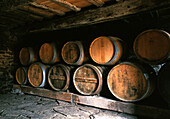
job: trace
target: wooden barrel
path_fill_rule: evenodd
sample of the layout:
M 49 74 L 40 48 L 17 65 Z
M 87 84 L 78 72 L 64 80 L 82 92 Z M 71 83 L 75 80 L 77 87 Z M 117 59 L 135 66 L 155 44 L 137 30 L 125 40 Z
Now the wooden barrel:
M 70 41 L 66 43 L 65 43 L 62 49 L 62 53 L 61 54 L 63 59 L 67 64 L 76 65 L 80 65 L 85 61 L 87 61 L 87 57 L 85 57 L 85 54 L 83 46 L 81 42 L 79 41 Z
M 39 56 L 42 62 L 48 64 L 53 64 L 59 61 L 59 54 L 55 44 L 53 43 L 44 43 L 40 48 L 39 52 Z
M 111 69 L 108 75 L 107 80 L 107 84 L 109 89 L 114 96 L 119 99 L 123 101 L 132 102 L 138 101 L 143 99 L 152 94 L 152 93 L 155 88 L 155 73 L 153 69 L 150 66 L 146 65 L 141 65 L 136 63 L 128 62 L 122 62 Z
M 28 82 L 28 78 L 27 69 L 26 67 L 20 67 L 16 70 L 16 74 L 15 77 L 16 75 L 16 80 L 18 84 L 23 85 L 24 85 Z
M 133 48 L 136 55 L 139 59 L 146 63 L 153 64 L 159 64 L 163 62 L 169 57 L 170 49 L 170 34 L 162 30 L 151 29 L 143 32 L 137 36 L 134 42 Z
M 118 38 L 114 37 L 110 37 L 102 36 L 97 38 L 91 43 L 89 51 L 91 57 L 93 61 L 99 64 L 110 65 L 114 64 L 120 60 L 122 56 L 123 52 L 122 40 Z
M 68 66 L 61 64 L 57 64 L 55 65 L 49 69 L 48 76 L 48 81 L 51 87 L 55 90 L 60 91 L 64 91 L 68 89 L 70 82 L 70 68 Z
M 19 59 L 22 65 L 26 66 L 31 64 L 32 63 L 36 62 L 38 60 L 38 56 L 36 52 L 33 48 L 29 47 L 25 47 L 21 49 L 19 55 Z
M 31 64 L 28 69 L 28 79 L 30 83 L 33 87 L 41 87 L 45 86 L 46 81 L 46 77 L 48 68 L 48 66 L 43 64 L 39 62 L 38 62 Z
M 97 94 L 101 91 L 102 87 L 102 83 L 103 81 L 102 76 L 102 72 L 103 72 L 101 68 L 90 64 L 85 64 L 81 66 L 76 69 L 73 76 L 73 83 L 75 87 L 78 92 L 84 95 L 93 95 Z
M 169 61 L 165 63 L 161 68 L 158 74 L 158 88 L 161 95 L 164 99 L 166 102 L 170 103 L 170 61 Z

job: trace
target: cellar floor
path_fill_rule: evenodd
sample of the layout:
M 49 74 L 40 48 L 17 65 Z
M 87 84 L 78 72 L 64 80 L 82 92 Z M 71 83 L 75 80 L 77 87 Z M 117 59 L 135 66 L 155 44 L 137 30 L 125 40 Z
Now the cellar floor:
M 25 94 L 16 89 L 6 94 L 0 94 L 0 119 L 143 119 L 143 118 L 125 114 L 123 113 L 116 112 L 107 110 L 104 110 L 87 106 L 74 104 L 75 103 L 70 103 L 53 99 L 46 98 L 42 97 Z

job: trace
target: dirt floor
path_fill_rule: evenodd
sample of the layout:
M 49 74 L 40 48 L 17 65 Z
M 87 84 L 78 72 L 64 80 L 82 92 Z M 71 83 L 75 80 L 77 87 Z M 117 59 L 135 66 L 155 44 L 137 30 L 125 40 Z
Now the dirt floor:
M 92 107 L 82 105 L 78 105 L 74 103 L 70 103 L 53 99 L 46 98 L 42 97 L 25 94 L 16 90 L 13 90 L 12 92 L 5 94 L 0 94 L 0 119 L 143 119 L 143 118 L 125 114 L 123 113 L 116 112 L 107 110 L 104 110 Z

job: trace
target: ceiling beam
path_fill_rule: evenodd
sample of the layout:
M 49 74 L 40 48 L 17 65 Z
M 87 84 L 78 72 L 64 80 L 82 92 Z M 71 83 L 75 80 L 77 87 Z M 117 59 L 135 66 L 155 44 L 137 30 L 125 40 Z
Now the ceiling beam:
M 101 0 L 86 0 L 89 2 L 97 6 L 98 7 L 100 7 L 105 3 Z
M 77 12 L 78 11 L 80 11 L 82 9 L 78 7 L 65 0 L 48 0 L 50 1 L 60 5 L 67 8 Z
M 0 11 L 4 11 L 10 9 L 14 7 L 18 7 L 17 6 L 26 4 L 30 2 L 36 1 L 38 0 L 1 0 L 0 3 Z
M 55 13 L 57 15 L 61 16 L 65 15 L 65 12 L 55 9 L 51 8 L 41 4 L 35 3 L 37 2 L 33 2 L 29 4 L 35 7 L 40 8 L 41 8 L 48 11 Z
M 49 21 L 38 24 L 27 30 L 31 32 L 48 31 L 55 30 L 64 29 L 82 26 L 83 25 L 87 25 L 105 22 L 108 21 L 112 21 L 126 16 L 143 12 L 161 8 L 170 6 L 170 0 L 163 1 L 161 0 L 125 0 L 127 1 L 117 3 L 112 5 L 95 9 L 91 10 L 84 11 L 64 17 L 53 20 L 49 20 Z

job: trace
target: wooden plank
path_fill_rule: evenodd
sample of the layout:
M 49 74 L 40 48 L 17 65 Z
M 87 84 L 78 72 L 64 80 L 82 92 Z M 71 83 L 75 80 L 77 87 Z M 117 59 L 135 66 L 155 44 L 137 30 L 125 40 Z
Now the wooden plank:
M 87 25 L 105 22 L 108 21 L 110 21 L 122 18 L 126 16 L 152 10 L 159 9 L 161 8 L 170 6 L 170 0 L 163 1 L 159 0 L 126 0 L 126 1 L 115 4 L 108 6 L 95 9 L 91 10 L 83 11 L 76 14 L 66 16 L 66 17 L 55 19 L 57 20 L 52 20 L 42 23 L 39 24 L 39 28 L 36 29 L 36 28 L 31 29 L 30 27 L 29 31 L 32 32 L 46 31 L 53 30 L 64 29 L 76 27 L 79 27 L 83 25 Z
M 13 85 L 14 90 L 15 89 L 18 89 L 22 91 L 23 93 L 27 93 L 28 94 L 40 96 L 49 98 L 56 99 L 69 102 L 72 102 L 72 93 L 62 92 L 58 92 L 46 89 L 40 88 L 35 88 L 27 86 L 19 85 Z
M 135 104 L 122 102 L 109 99 L 103 98 L 104 97 L 90 96 L 84 96 L 73 94 L 72 97 L 74 103 L 76 103 L 91 106 L 100 108 L 114 111 L 121 112 L 129 114 L 141 116 L 148 117 L 156 119 L 169 119 L 170 117 L 170 110 L 166 109 L 163 109 L 155 107 L 143 105 L 139 105 Z
M 55 13 L 55 14 L 60 16 L 65 15 L 65 12 L 55 9 L 51 8 L 41 4 L 35 3 L 37 2 L 33 2 L 29 4 L 32 5 L 38 8 L 41 8 L 45 10 L 50 11 L 54 13 Z
M 29 5 L 25 5 L 25 6 L 18 7 L 18 9 L 27 11 L 28 12 L 35 14 L 39 16 L 46 17 L 46 18 L 50 18 L 54 16 L 55 14 L 44 10 L 42 9 L 33 7 Z
M 1 0 L 0 5 L 1 3 L 0 11 L 2 11 L 10 9 L 14 7 L 18 7 L 17 6 L 26 4 L 30 2 L 36 1 L 38 0 L 11 0 L 13 1 L 7 0 Z
M 41 16 L 36 15 L 23 10 L 17 9 L 13 11 L 13 13 L 17 14 L 21 17 L 27 18 L 30 19 L 39 21 L 43 20 L 43 17 Z
M 98 7 L 100 7 L 105 3 L 101 0 L 86 0 L 89 2 L 97 6 Z
M 80 10 L 82 9 L 74 5 L 67 1 L 63 0 L 50 0 L 50 1 L 65 7 L 77 12 L 78 10 L 79 12 Z

